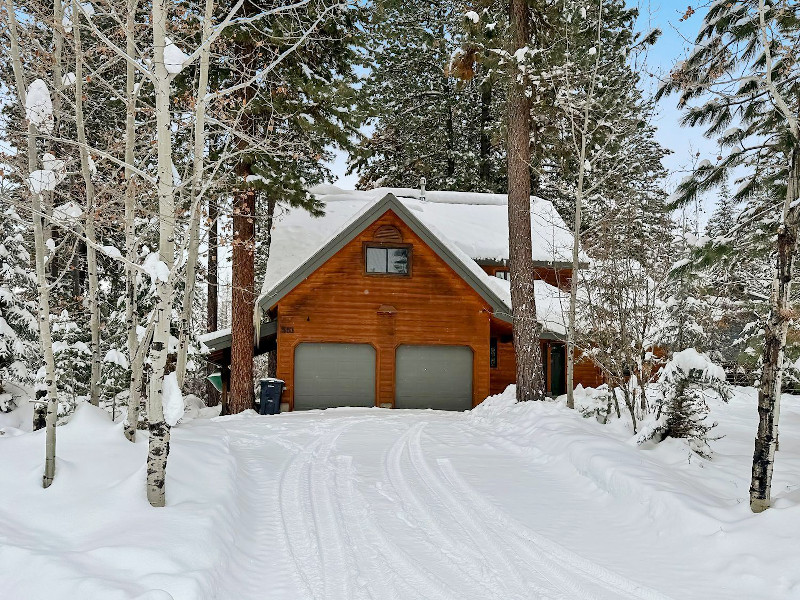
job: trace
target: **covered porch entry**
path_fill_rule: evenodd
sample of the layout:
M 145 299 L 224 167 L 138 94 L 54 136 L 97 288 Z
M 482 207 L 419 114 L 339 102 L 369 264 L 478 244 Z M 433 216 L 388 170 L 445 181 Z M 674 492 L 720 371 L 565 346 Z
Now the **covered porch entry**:
M 511 325 L 498 319 L 492 319 L 491 328 L 490 351 L 490 389 L 492 395 L 500 393 L 510 384 L 515 383 L 516 379 L 516 364 Z M 540 339 L 540 348 L 546 395 L 557 396 L 566 393 L 566 345 L 564 339 L 557 334 L 547 331 L 542 331 Z M 576 384 L 579 382 L 576 376 Z

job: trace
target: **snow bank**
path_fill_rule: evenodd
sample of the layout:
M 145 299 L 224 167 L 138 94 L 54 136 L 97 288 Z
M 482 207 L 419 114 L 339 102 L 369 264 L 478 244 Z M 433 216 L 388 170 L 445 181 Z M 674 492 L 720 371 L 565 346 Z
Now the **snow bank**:
M 475 419 L 485 415 L 491 416 L 497 413 L 513 406 L 517 404 L 516 395 L 516 385 L 512 384 L 507 387 L 504 391 L 499 394 L 487 397 L 484 401 L 468 412 L 469 418 Z
M 167 508 L 152 509 L 145 499 L 146 432 L 133 445 L 124 438 L 121 424 L 112 424 L 107 414 L 98 408 L 82 403 L 68 424 L 58 428 L 57 470 L 54 484 L 46 491 L 40 486 L 45 431 L 11 437 L 0 434 L 0 527 L 2 543 L 0 567 L 0 596 L 7 598 L 46 598 L 50 600 L 164 598 L 192 600 L 212 600 L 219 579 L 226 573 L 235 544 L 234 523 L 239 517 L 237 472 L 225 436 L 209 436 L 202 420 L 192 429 L 173 428 L 167 478 Z
M 730 403 L 711 404 L 723 434 L 712 462 L 696 458 L 680 440 L 669 440 L 649 450 L 631 445 L 626 428 L 601 425 L 556 402 L 515 403 L 513 386 L 467 413 L 346 408 L 260 417 L 251 410 L 233 417 L 191 421 L 173 429 L 167 477 L 167 508 L 152 509 L 144 499 L 146 432 L 132 445 L 101 410 L 85 404 L 59 433 L 56 481 L 48 491 L 40 487 L 44 432 L 0 437 L 0 595 L 11 598 L 90 599 L 172 598 L 176 600 L 337 598 L 456 598 L 467 600 L 518 598 L 673 598 L 794 600 L 800 596 L 796 541 L 800 538 L 800 435 L 800 397 L 783 396 L 783 436 L 774 479 L 774 508 L 757 516 L 749 512 L 747 501 L 752 441 L 757 421 L 755 389 L 739 387 Z M 185 401 L 202 411 L 195 399 Z
M 487 406 L 474 408 L 469 418 L 480 427 L 489 428 L 506 447 L 517 452 L 535 451 L 568 463 L 573 470 L 592 481 L 601 489 L 619 500 L 645 506 L 652 518 L 673 520 L 676 526 L 712 535 L 722 524 L 747 526 L 754 534 L 761 525 L 749 509 L 749 473 L 752 444 L 757 424 L 756 389 L 738 387 L 729 403 L 716 399 L 710 399 L 711 416 L 720 423 L 716 432 L 723 437 L 716 441 L 714 459 L 709 461 L 694 454 L 686 441 L 670 439 L 648 448 L 638 447 L 627 423 L 621 420 L 614 425 L 601 425 L 594 420 L 581 418 L 579 412 L 567 409 L 563 403 L 543 402 L 515 403 L 513 385 L 501 394 L 490 398 Z M 778 460 L 781 477 L 773 485 L 776 507 L 792 509 L 793 531 L 800 535 L 800 495 L 794 491 L 800 478 L 800 439 L 792 435 L 791 448 Z M 783 395 L 782 431 L 800 429 L 800 397 Z M 711 376 L 721 376 L 699 353 L 683 351 L 677 361 L 686 368 L 698 368 L 705 364 Z M 582 396 L 594 397 L 594 390 L 582 390 Z

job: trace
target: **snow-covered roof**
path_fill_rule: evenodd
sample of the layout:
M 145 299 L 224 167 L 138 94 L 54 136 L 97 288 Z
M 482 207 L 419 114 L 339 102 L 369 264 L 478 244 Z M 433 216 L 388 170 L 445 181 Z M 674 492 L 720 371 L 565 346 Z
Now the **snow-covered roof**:
M 534 285 L 536 304 L 537 320 L 542 326 L 544 331 L 563 336 L 567 335 L 567 317 L 569 305 L 569 294 L 542 280 L 535 280 Z M 509 307 L 511 307 L 510 282 L 484 273 L 487 282 L 493 288 Z
M 317 218 L 300 209 L 291 209 L 277 216 L 271 243 L 270 256 L 261 294 L 267 294 L 281 280 L 307 260 L 367 207 L 389 194 L 393 194 L 423 223 L 449 246 L 457 248 L 471 259 L 479 261 L 507 261 L 509 257 L 508 241 L 507 196 L 499 194 L 427 191 L 424 201 L 419 200 L 420 190 L 407 188 L 381 188 L 365 191 L 346 191 L 331 185 L 323 185 L 310 189 L 325 205 L 325 216 Z M 549 201 L 531 198 L 533 259 L 540 264 L 570 263 L 573 240 L 571 232 Z
M 312 190 L 327 204 L 325 217 L 315 218 L 300 209 L 283 214 L 273 235 L 267 272 L 258 305 L 260 310 L 265 310 L 322 264 L 338 247 L 378 217 L 369 213 L 393 207 L 406 222 L 433 242 L 443 256 L 493 307 L 498 318 L 511 321 L 511 301 L 508 283 L 487 274 L 475 261 L 486 260 L 502 261 L 508 258 L 505 196 L 489 194 L 462 194 L 450 192 L 428 192 L 426 202 L 411 196 L 416 190 L 392 189 L 383 188 L 366 192 L 345 192 L 331 186 Z M 549 202 L 532 198 L 533 221 L 535 225 L 534 259 L 542 263 L 564 262 L 571 251 L 572 237 Z M 536 281 L 538 319 L 546 331 L 561 335 L 566 332 L 563 315 L 564 293 L 543 281 Z M 398 197 L 393 193 L 409 193 L 407 197 Z M 499 235 L 504 243 L 496 242 Z
M 222 347 L 229 347 L 231 342 L 232 334 L 231 328 L 225 328 L 203 334 L 197 336 L 197 339 L 207 350 L 212 351 L 216 350 Z

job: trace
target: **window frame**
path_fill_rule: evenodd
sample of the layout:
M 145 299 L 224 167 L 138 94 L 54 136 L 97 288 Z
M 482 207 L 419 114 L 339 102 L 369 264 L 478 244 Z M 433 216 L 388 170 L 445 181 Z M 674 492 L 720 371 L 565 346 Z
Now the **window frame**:
M 413 245 L 409 243 L 391 242 L 381 242 L 365 241 L 362 245 L 362 274 L 366 276 L 375 277 L 411 277 L 413 268 Z M 367 269 L 367 250 L 370 248 L 397 249 L 403 249 L 407 250 L 408 262 L 406 273 L 385 272 L 369 272 Z

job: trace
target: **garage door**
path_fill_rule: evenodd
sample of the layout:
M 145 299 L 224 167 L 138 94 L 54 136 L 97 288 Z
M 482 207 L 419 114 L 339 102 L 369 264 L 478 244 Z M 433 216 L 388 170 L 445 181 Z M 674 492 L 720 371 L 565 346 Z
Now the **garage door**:
M 294 401 L 294 410 L 304 410 L 344 406 L 360 406 L 371 407 L 375 405 L 375 377 L 376 357 L 374 348 L 367 344 L 314 343 L 300 343 L 295 350 Z
M 473 356 L 471 348 L 462 346 L 420 346 L 404 345 L 397 348 L 396 355 L 395 409 L 430 408 L 445 410 L 466 410 L 472 408 L 472 378 Z

